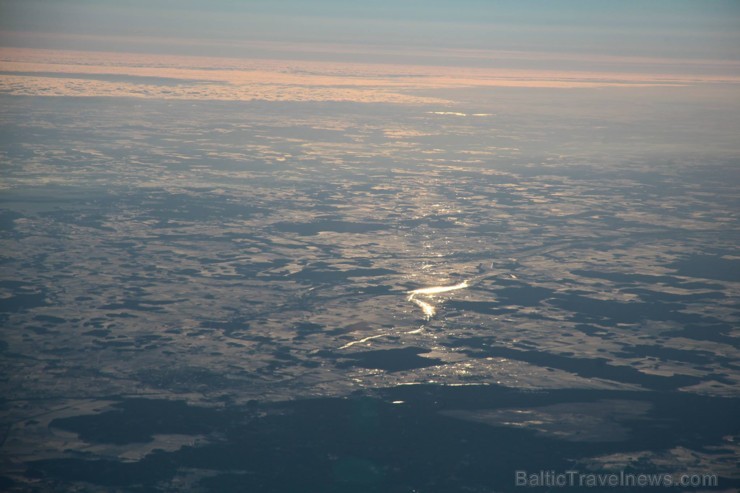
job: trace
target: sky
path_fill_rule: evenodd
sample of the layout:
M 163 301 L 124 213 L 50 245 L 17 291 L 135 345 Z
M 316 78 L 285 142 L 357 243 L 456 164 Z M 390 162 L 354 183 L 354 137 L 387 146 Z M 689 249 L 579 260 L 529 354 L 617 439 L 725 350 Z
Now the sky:
M 275 0 L 213 0 L 208 2 L 188 0 L 117 1 L 95 0 L 1 0 L 0 43 L 6 46 L 63 47 L 77 49 L 100 48 L 185 54 L 239 56 L 239 42 L 321 43 L 354 46 L 367 45 L 405 50 L 410 49 L 465 49 L 579 53 L 577 54 L 740 60 L 740 3 L 735 0 L 667 0 L 636 1 L 572 0 L 567 1 L 415 0 L 376 0 L 371 2 Z M 90 37 L 104 38 L 95 44 Z
M 275 0 L 176 0 L 0 0 L 0 93 L 19 95 L 68 96 L 109 96 L 227 100 L 336 101 L 450 104 L 449 91 L 498 87 L 551 88 L 638 87 L 701 87 L 705 91 L 740 103 L 740 2 L 733 0 L 686 1 L 682 0 L 623 1 L 581 0 L 542 1 L 440 0 L 378 0 L 371 2 Z M 161 78 L 187 82 L 164 87 Z

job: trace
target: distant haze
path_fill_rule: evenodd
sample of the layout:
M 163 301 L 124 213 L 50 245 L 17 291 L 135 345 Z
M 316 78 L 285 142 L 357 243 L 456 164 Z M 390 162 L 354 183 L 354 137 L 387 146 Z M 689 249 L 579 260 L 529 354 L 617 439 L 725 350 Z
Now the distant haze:
M 740 1 L 559 1 L 432 1 L 410 0 L 402 1 L 344 2 L 331 0 L 307 1 L 177 1 L 3 0 L 0 5 L 1 44 L 8 46 L 57 47 L 73 49 L 99 49 L 147 51 L 186 54 L 238 56 L 243 49 L 237 43 L 247 41 L 277 41 L 293 43 L 319 43 L 394 47 L 396 51 L 408 48 L 420 49 L 449 48 L 556 52 L 627 56 L 740 60 Z M 88 36 L 103 37 L 94 42 Z

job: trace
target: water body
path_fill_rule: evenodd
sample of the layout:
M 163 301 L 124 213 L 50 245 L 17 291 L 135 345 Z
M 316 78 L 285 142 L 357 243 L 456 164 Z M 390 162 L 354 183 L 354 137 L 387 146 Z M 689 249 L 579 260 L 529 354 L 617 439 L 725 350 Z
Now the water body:
M 425 296 L 432 299 L 434 295 L 440 294 L 467 288 L 469 285 L 467 281 L 464 281 L 458 284 L 450 286 L 436 286 L 416 289 L 408 292 L 409 293 L 408 300 L 420 307 L 422 310 L 426 319 L 428 320 L 435 316 L 437 310 L 435 306 L 429 302 L 419 299 L 419 296 Z

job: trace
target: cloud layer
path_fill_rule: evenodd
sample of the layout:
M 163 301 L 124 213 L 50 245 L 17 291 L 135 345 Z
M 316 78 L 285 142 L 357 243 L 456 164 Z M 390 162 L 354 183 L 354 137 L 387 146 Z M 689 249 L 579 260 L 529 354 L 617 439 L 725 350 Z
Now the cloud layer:
M 612 70 L 594 70 L 538 68 L 547 57 L 543 54 L 488 53 L 490 57 L 503 61 L 490 68 L 435 65 L 411 65 L 307 60 L 207 57 L 15 48 L 3 48 L 0 52 L 0 92 L 11 95 L 121 97 L 174 99 L 253 101 L 346 101 L 368 103 L 441 104 L 451 102 L 444 94 L 445 90 L 508 87 L 543 88 L 572 88 L 674 86 L 706 84 L 739 84 L 740 79 L 734 62 L 715 62 L 705 74 L 698 75 L 690 71 L 678 72 L 672 64 L 663 65 L 653 60 L 629 59 L 620 63 L 655 67 L 652 73 L 634 70 L 619 70 L 616 61 Z M 527 67 L 514 68 L 522 59 Z M 474 51 L 476 58 L 485 55 Z

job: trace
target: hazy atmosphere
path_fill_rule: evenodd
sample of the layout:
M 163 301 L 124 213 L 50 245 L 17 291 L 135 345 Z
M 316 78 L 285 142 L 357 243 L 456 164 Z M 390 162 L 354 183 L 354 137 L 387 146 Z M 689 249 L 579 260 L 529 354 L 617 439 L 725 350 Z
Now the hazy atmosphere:
M 402 493 L 606 491 L 736 492 L 740 484 L 740 3 L 734 1 L 297 1 L 188 1 L 0 0 L 0 491 Z

